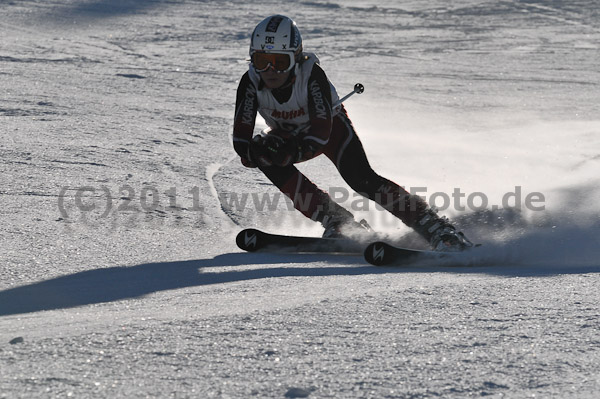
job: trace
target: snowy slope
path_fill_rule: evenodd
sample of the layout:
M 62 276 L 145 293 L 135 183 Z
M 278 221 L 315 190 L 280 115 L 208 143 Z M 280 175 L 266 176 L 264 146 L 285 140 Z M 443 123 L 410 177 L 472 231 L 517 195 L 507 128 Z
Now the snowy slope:
M 0 235 L 3 248 L 0 265 L 0 397 L 309 397 L 313 398 L 510 396 L 595 398 L 600 390 L 600 218 L 600 69 L 600 17 L 596 1 L 509 0 L 505 1 L 305 1 L 277 2 L 207 1 L 27 0 L 3 3 L 0 18 L 0 155 Z M 231 147 L 231 124 L 236 85 L 247 67 L 247 47 L 251 30 L 264 16 L 279 12 L 296 19 L 308 50 L 315 52 L 341 95 L 361 81 L 367 91 L 345 103 L 375 170 L 430 199 L 459 190 L 465 196 L 444 210 L 472 238 L 485 244 L 478 259 L 483 266 L 454 268 L 425 265 L 403 269 L 377 269 L 356 256 L 240 254 L 232 239 L 241 227 L 258 226 L 274 231 L 319 235 L 321 230 L 295 213 L 258 172 L 241 167 Z M 374 205 L 358 204 L 328 160 L 319 158 L 300 168 L 324 189 L 350 195 L 343 203 L 380 230 L 401 236 L 408 230 Z M 520 191 L 520 210 L 506 209 L 501 202 L 506 195 Z M 535 211 L 523 203 L 530 193 L 542 196 Z M 247 195 L 246 204 L 231 202 Z

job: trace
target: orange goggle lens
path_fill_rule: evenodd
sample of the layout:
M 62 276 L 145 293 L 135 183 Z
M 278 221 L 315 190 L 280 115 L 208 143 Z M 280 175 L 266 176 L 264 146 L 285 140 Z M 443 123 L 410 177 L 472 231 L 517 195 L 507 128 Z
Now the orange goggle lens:
M 275 71 L 280 72 L 284 72 L 288 70 L 292 64 L 292 60 L 291 55 L 287 54 L 269 53 L 263 53 L 257 52 L 252 55 L 251 61 L 254 67 L 258 72 L 262 72 L 267 70 L 271 66 Z

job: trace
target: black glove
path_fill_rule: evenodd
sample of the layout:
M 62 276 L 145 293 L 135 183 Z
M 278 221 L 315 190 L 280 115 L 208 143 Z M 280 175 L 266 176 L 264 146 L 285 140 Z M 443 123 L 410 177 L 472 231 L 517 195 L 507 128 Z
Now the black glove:
M 298 162 L 302 162 L 313 158 L 322 153 L 323 145 L 317 143 L 312 140 L 308 139 L 304 139 L 299 146 Z
M 252 156 L 252 161 L 263 167 L 273 166 L 284 167 L 294 163 L 298 160 L 299 148 L 298 142 L 296 138 L 292 136 L 283 138 L 276 134 L 272 133 L 263 136 L 255 136 L 252 141 L 250 148 L 250 152 Z
M 239 140 L 241 141 L 234 141 L 233 145 L 236 152 L 240 157 L 241 162 L 245 167 L 252 168 L 256 168 L 257 166 L 252 157 L 250 149 L 250 145 L 248 142 Z

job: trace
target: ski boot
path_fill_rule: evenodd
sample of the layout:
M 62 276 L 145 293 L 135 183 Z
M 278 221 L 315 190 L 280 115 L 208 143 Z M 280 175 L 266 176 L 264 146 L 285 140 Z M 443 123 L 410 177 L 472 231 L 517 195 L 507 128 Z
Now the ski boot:
M 446 217 L 440 217 L 433 209 L 429 209 L 424 212 L 423 217 L 419 220 L 414 228 L 418 232 L 429 242 L 431 249 L 435 251 L 452 252 L 460 252 L 475 246 L 462 232 L 458 232 Z

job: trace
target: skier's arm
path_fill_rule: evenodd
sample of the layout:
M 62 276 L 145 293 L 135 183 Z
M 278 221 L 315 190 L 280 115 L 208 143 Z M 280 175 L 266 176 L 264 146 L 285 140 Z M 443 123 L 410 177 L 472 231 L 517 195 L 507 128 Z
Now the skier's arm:
M 253 135 L 258 107 L 257 92 L 256 88 L 251 81 L 247 72 L 243 76 L 238 87 L 237 92 L 233 132 L 233 144 L 235 152 L 242 158 L 242 163 L 246 166 L 253 166 L 251 161 L 250 152 L 250 142 Z
M 318 64 L 315 64 L 308 81 L 308 109 L 310 121 L 310 126 L 307 132 L 302 136 L 302 140 L 300 144 L 302 151 L 301 156 L 302 160 L 310 159 L 318 154 L 322 148 L 329 140 L 332 127 L 332 104 L 330 84 L 324 72 Z

